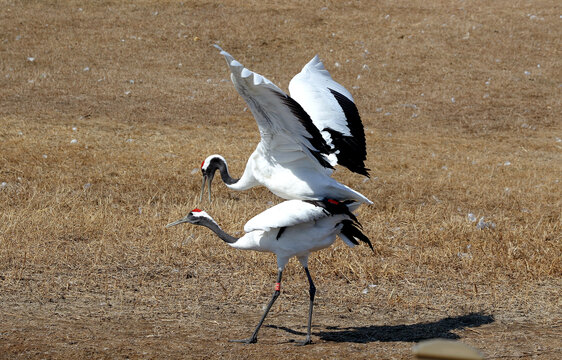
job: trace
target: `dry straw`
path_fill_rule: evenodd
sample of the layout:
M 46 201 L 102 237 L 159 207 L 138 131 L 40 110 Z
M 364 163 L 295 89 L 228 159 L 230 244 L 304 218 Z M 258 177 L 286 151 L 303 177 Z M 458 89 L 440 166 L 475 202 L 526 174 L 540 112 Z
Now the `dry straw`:
M 224 350 L 223 338 L 256 322 L 252 316 L 269 295 L 275 274 L 272 255 L 234 251 L 200 229 L 165 230 L 164 225 L 198 206 L 207 210 L 231 233 L 241 231 L 246 220 L 280 200 L 263 189 L 233 193 L 217 182 L 214 187 L 215 202 L 199 204 L 200 163 L 208 154 L 227 153 L 232 174 L 239 176 L 259 137 L 252 117 L 230 83 L 224 61 L 210 45 L 217 42 L 249 67 L 286 89 L 289 79 L 317 52 L 333 75 L 353 93 L 367 131 L 369 180 L 339 169 L 334 176 L 374 200 L 374 206 L 360 208 L 358 216 L 375 247 L 374 256 L 366 246 L 349 249 L 340 242 L 310 259 L 319 292 L 313 337 L 317 350 L 328 357 L 349 357 L 349 344 L 369 355 L 408 358 L 412 341 L 435 336 L 462 337 L 491 356 L 535 354 L 545 359 L 560 347 L 561 210 L 562 138 L 560 93 L 559 8 L 554 0 L 535 3 L 491 2 L 285 2 L 281 3 L 123 2 L 84 3 L 54 2 L 4 2 L 0 15 L 0 325 L 0 353 L 50 357 L 109 356 L 181 356 L 189 351 L 195 356 Z M 263 329 L 264 343 L 274 346 L 304 328 L 307 282 L 295 261 L 286 268 L 286 288 L 271 316 L 281 328 Z M 440 327 L 439 319 L 470 314 L 494 315 L 494 322 L 475 317 L 451 327 Z M 250 350 L 234 348 L 231 357 L 258 356 Z M 260 346 L 261 355 L 273 354 Z

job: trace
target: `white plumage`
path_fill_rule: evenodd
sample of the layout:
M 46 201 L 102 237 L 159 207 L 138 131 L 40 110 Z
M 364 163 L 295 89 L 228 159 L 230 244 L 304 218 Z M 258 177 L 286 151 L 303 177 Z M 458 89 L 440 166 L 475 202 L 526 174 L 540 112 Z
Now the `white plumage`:
M 331 246 L 338 235 L 350 246 L 355 246 L 359 241 L 364 242 L 372 248 L 370 241 L 361 231 L 361 227 L 357 220 L 350 210 L 357 206 L 357 203 L 341 203 L 333 200 L 311 201 L 289 200 L 268 209 L 249 220 L 244 227 L 245 235 L 239 238 L 234 237 L 224 232 L 220 227 L 206 212 L 196 209 L 183 218 L 167 225 L 169 227 L 186 222 L 207 227 L 213 231 L 223 240 L 231 246 L 238 249 L 271 252 L 276 255 L 278 271 L 277 288 L 260 321 L 252 336 L 241 341 L 251 343 L 257 341 L 257 333 L 274 301 L 279 296 L 281 279 L 283 270 L 290 258 L 296 257 L 303 266 L 310 284 L 310 301 L 307 337 L 304 343 L 310 343 L 312 311 L 315 291 L 315 287 L 308 269 L 308 258 L 311 252 L 317 251 Z
M 336 147 L 329 133 L 323 129 L 330 128 L 349 137 L 353 137 L 346 115 L 342 110 L 341 106 L 331 92 L 335 91 L 344 96 L 353 103 L 353 98 L 350 92 L 341 85 L 333 80 L 331 76 L 324 66 L 317 55 L 312 60 L 303 67 L 302 71 L 293 77 L 288 86 L 291 97 L 299 103 L 308 114 L 317 128 L 321 131 L 323 137 L 331 148 Z M 331 164 L 336 166 L 337 160 L 334 155 L 331 159 Z
M 290 86 L 298 98 L 299 102 L 290 97 L 266 78 L 245 68 L 229 54 L 218 47 L 225 58 L 230 69 L 232 82 L 252 112 L 259 128 L 261 140 L 249 158 L 241 179 L 235 179 L 230 176 L 225 159 L 219 155 L 211 155 L 202 163 L 203 180 L 201 196 L 207 183 L 211 198 L 211 184 L 215 171 L 219 170 L 223 181 L 232 190 L 245 190 L 261 184 L 278 196 L 287 199 L 316 200 L 331 198 L 339 200 L 355 200 L 362 203 L 372 203 L 368 198 L 356 191 L 338 182 L 330 176 L 336 161 L 354 171 L 368 175 L 364 166 L 365 142 L 362 124 L 350 94 L 345 88 L 333 81 L 317 57 L 304 67 L 303 71 L 293 79 Z

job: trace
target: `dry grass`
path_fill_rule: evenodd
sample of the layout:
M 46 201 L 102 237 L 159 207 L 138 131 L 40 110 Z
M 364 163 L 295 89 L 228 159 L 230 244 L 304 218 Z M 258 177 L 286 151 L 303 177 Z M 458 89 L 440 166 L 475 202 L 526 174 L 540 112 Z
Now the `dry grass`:
M 444 1 L 254 2 L 236 0 L 217 4 L 210 2 L 33 2 L 1 1 L 0 19 L 0 183 L 0 323 L 0 357 L 46 358 L 91 357 L 269 357 L 313 358 L 330 357 L 409 358 L 412 342 L 431 337 L 461 338 L 493 357 L 550 359 L 561 355 L 561 184 L 562 164 L 560 8 L 556 1 Z M 353 92 L 366 128 L 372 178 L 368 180 L 341 170 L 335 176 L 374 200 L 375 206 L 361 208 L 359 217 L 376 250 L 374 257 L 365 246 L 350 250 L 341 243 L 312 257 L 310 266 L 319 288 L 312 347 L 295 348 L 282 342 L 304 331 L 307 283 L 297 262 L 291 262 L 286 271 L 284 292 L 256 346 L 228 345 L 226 338 L 243 336 L 253 328 L 274 281 L 275 263 L 272 255 L 234 251 L 204 230 L 186 226 L 167 231 L 163 226 L 197 206 L 205 207 L 230 232 L 240 231 L 247 219 L 280 200 L 263 189 L 233 193 L 217 182 L 214 204 L 198 204 L 200 162 L 212 152 L 227 155 L 233 174 L 240 174 L 258 139 L 255 122 L 228 80 L 228 70 L 212 44 L 217 42 L 247 66 L 286 88 L 290 78 L 317 52 L 335 78 Z M 470 213 L 496 225 L 480 231 L 466 216 Z

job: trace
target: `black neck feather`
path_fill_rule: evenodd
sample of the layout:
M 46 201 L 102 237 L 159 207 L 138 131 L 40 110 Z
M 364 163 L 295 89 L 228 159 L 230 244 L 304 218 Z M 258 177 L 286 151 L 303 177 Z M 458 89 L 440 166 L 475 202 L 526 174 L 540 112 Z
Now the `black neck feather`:
M 217 158 L 213 158 L 210 162 L 208 166 L 207 171 L 209 174 L 214 174 L 216 170 L 218 170 L 224 183 L 228 185 L 230 185 L 234 184 L 240 180 L 238 179 L 232 178 L 230 174 L 229 173 L 227 165 L 222 159 Z
M 218 237 L 224 241 L 229 244 L 232 244 L 236 242 L 239 238 L 237 238 L 228 234 L 221 229 L 216 223 L 210 220 L 204 219 L 206 220 L 201 220 L 198 224 L 206 227 L 213 231 Z

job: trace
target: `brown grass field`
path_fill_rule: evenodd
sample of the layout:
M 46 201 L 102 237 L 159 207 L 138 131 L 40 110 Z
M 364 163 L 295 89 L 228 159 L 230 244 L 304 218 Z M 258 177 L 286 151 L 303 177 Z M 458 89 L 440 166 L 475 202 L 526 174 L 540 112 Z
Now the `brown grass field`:
M 482 350 L 489 359 L 558 359 L 562 357 L 562 103 L 562 7 L 557 0 L 519 1 L 498 0 L 298 1 L 12 1 L 0 0 L 0 358 L 228 358 L 324 359 L 329 358 L 412 359 L 412 346 L 427 338 L 454 338 Z M 334 246 L 311 256 L 310 268 L 318 288 L 311 346 L 297 347 L 291 341 L 305 337 L 309 287 L 299 263 L 292 259 L 285 271 L 283 290 L 254 346 L 230 343 L 226 340 L 250 335 L 273 289 L 276 271 L 274 255 L 233 250 L 206 230 L 187 225 L 166 229 L 165 225 L 198 206 L 210 212 L 228 232 L 239 233 L 248 219 L 281 200 L 262 188 L 241 192 L 228 191 L 221 181 L 214 181 L 214 203 L 199 203 L 200 162 L 213 152 L 227 156 L 232 174 L 239 175 L 259 139 L 256 123 L 232 85 L 224 59 L 211 45 L 217 43 L 248 67 L 287 89 L 288 81 L 317 53 L 333 76 L 353 93 L 366 130 L 370 180 L 341 169 L 334 176 L 372 199 L 375 205 L 360 208 L 358 216 L 375 248 L 374 254 L 364 245 L 349 250 L 339 239 Z M 469 213 L 491 225 L 480 230 Z

